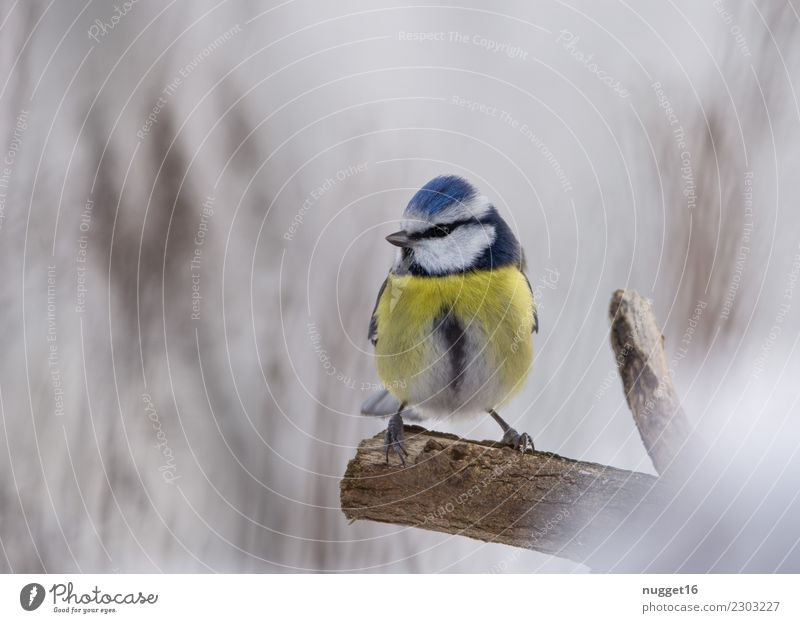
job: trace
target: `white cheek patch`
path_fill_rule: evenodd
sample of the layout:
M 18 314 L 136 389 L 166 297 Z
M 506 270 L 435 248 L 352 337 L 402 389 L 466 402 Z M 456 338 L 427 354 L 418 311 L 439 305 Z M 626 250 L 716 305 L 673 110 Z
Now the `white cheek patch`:
M 429 273 L 442 274 L 467 270 L 487 248 L 493 244 L 496 236 L 494 227 L 476 224 L 457 227 L 449 236 L 419 240 L 413 246 L 415 262 Z

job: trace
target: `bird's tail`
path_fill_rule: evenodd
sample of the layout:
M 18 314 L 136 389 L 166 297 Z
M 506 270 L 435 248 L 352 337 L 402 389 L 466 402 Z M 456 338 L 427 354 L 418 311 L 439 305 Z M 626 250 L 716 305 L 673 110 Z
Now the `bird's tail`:
M 361 415 L 385 417 L 391 416 L 398 412 L 401 405 L 399 401 L 386 390 L 382 390 L 373 394 L 362 404 L 361 411 Z M 400 413 L 404 420 L 417 421 L 421 419 L 418 414 L 412 409 L 405 409 Z

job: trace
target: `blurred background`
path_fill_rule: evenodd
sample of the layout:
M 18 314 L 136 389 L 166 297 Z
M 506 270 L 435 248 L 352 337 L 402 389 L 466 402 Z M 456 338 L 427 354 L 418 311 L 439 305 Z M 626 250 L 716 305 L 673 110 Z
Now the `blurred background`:
M 669 529 L 668 557 L 645 570 L 799 571 L 797 336 L 800 328 L 799 26 L 797 4 L 781 1 L 686 0 L 645 5 L 606 1 L 459 3 L 450 7 L 358 0 L 261 2 L 47 2 L 0 2 L 0 346 L 0 569 L 9 572 L 284 572 L 305 571 L 448 572 L 585 572 L 588 568 L 562 559 L 420 530 L 360 522 L 348 526 L 338 505 L 339 481 L 359 441 L 382 430 L 384 422 L 356 415 L 377 381 L 367 327 L 375 296 L 394 255 L 386 241 L 413 191 L 437 174 L 456 173 L 472 180 L 511 223 L 526 251 L 540 322 L 533 373 L 524 392 L 503 411 L 512 424 L 533 434 L 539 449 L 628 469 L 654 472 L 625 402 L 608 339 L 608 303 L 615 288 L 634 288 L 654 301 L 684 409 L 709 447 L 700 475 L 710 485 Z M 437 422 L 432 427 L 481 440 L 498 436 L 493 421 Z

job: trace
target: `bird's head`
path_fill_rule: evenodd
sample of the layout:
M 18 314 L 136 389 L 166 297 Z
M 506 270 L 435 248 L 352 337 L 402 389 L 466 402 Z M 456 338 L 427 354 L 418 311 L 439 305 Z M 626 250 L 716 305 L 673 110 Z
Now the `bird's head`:
M 443 275 L 479 269 L 487 269 L 520 262 L 521 254 L 519 244 L 510 229 L 487 198 L 479 193 L 477 189 L 461 177 L 450 175 L 436 177 L 423 186 L 411 199 L 403 214 L 402 229 L 386 237 L 387 241 L 400 248 L 393 270 L 397 274 L 408 273 L 423 275 Z

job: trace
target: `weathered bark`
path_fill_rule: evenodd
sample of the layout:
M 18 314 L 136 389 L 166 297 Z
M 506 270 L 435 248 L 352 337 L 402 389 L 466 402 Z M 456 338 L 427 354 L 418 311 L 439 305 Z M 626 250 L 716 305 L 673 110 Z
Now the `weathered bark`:
M 609 311 L 611 324 L 611 341 L 623 383 L 626 398 L 646 449 L 658 473 L 662 475 L 679 453 L 686 451 L 691 429 L 680 406 L 680 401 L 672 383 L 666 356 L 663 347 L 663 336 L 652 311 L 651 302 L 634 291 L 617 290 L 612 297 Z
M 417 527 L 536 550 L 584 562 L 625 522 L 627 536 L 646 527 L 653 512 L 661 510 L 668 496 L 653 476 L 565 458 L 553 454 L 538 452 L 521 453 L 492 442 L 465 441 L 454 436 L 406 426 L 405 434 L 409 459 L 405 469 L 398 462 L 386 463 L 382 434 L 362 441 L 341 482 L 341 506 L 348 519 L 363 519 Z

